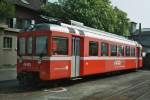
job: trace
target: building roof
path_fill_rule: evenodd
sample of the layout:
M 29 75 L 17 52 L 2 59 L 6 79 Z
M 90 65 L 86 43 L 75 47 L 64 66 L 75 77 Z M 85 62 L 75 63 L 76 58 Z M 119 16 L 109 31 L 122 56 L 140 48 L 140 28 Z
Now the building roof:
M 150 35 L 150 28 L 142 28 L 141 30 L 141 34 L 144 35 Z M 139 29 L 137 29 L 134 33 L 133 35 L 138 35 L 139 33 Z
M 142 32 L 150 32 L 150 28 L 144 28 L 143 27 Z
M 19 29 L 12 28 L 8 28 L 8 26 L 3 24 L 0 24 L 0 29 L 7 31 L 18 33 L 19 31 Z
M 16 5 L 28 8 L 34 10 L 39 10 L 43 4 L 45 4 L 49 1 L 47 0 L 13 0 Z

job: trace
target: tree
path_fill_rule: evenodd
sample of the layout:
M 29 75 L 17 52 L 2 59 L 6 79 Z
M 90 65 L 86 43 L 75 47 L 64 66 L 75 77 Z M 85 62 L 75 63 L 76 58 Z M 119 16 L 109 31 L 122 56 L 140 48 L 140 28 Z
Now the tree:
M 0 0 L 0 20 L 3 20 L 7 18 L 13 17 L 15 13 L 13 12 L 15 12 L 15 8 L 11 1 L 9 0 Z
M 59 19 L 68 20 L 72 19 L 77 21 L 82 22 L 87 26 L 110 32 L 120 35 L 128 35 L 129 21 L 126 13 L 120 10 L 116 7 L 113 7 L 110 1 L 108 0 L 59 0 L 59 2 L 57 3 L 50 3 L 42 8 L 41 12 L 44 14 L 48 16 L 54 17 Z
M 115 31 L 116 33 L 121 35 L 122 32 L 124 34 L 122 35 L 128 36 L 129 32 L 130 22 L 129 24 L 129 19 L 127 18 L 127 14 L 124 12 L 120 10 L 116 7 L 115 6 L 114 10 L 116 14 L 115 13 L 116 17 L 115 27 Z

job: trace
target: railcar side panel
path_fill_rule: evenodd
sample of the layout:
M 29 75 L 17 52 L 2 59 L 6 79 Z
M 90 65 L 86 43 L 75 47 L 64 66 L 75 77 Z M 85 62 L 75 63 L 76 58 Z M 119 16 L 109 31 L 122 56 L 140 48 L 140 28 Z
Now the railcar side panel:
M 50 78 L 51 80 L 65 78 L 69 78 L 71 75 L 71 61 L 67 60 L 64 61 L 60 60 L 61 61 L 57 60 L 59 61 L 51 61 L 50 66 L 50 71 L 49 69 L 50 73 Z
M 106 72 L 105 67 L 106 62 L 103 60 L 99 61 L 101 60 L 81 60 L 82 63 L 80 63 L 84 66 L 81 66 L 82 72 L 81 70 L 81 75 L 88 75 L 102 73 Z
M 130 59 L 128 60 L 81 60 L 83 66 L 80 68 L 82 69 L 81 74 L 84 75 L 88 75 L 102 73 L 115 71 L 129 69 L 135 69 L 137 68 L 136 64 L 136 60 L 135 59 L 131 60 Z

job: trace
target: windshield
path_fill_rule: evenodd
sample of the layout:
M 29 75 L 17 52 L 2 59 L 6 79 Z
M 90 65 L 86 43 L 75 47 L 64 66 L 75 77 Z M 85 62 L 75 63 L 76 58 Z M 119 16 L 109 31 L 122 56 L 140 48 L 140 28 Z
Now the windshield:
M 21 37 L 23 38 L 19 38 L 19 49 L 18 47 L 19 51 L 20 56 L 21 55 L 25 55 L 25 38 Z
M 47 51 L 48 47 L 47 49 L 47 43 L 48 37 L 46 36 L 38 36 L 40 37 L 36 37 L 36 54 L 39 55 L 46 55 L 48 50 Z
M 27 40 L 27 52 L 28 54 L 32 54 L 32 37 L 29 37 Z

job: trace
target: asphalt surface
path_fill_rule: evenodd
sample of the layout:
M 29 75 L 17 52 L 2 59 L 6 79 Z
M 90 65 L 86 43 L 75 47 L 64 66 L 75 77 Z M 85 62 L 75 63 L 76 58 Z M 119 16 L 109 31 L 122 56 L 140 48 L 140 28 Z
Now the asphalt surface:
M 121 74 L 120 73 L 114 74 L 99 75 L 88 77 L 78 80 L 67 81 L 53 82 L 47 83 L 41 87 L 35 88 L 21 87 L 18 83 L 16 79 L 16 73 L 15 69 L 0 69 L 0 100 L 150 100 L 150 70 L 140 70 L 132 72 L 128 72 Z

